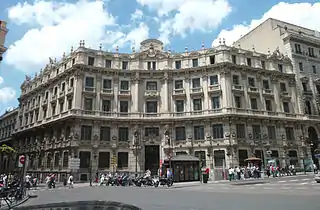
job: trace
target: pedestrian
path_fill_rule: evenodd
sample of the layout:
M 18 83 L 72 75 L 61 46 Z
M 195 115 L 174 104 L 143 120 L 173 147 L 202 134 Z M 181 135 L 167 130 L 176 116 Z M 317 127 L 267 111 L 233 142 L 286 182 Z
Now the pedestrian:
M 68 182 L 69 188 L 73 188 L 73 180 L 74 182 L 73 177 L 71 173 L 68 179 Z

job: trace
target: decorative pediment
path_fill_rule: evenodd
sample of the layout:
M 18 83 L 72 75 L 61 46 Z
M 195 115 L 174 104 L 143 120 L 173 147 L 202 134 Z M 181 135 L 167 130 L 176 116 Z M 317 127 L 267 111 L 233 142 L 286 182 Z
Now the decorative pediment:
M 129 60 L 130 58 L 130 56 L 126 54 L 122 54 L 121 57 L 121 59 L 125 60 Z
M 172 58 L 177 59 L 182 59 L 183 57 L 183 55 L 178 53 L 177 54 L 173 54 Z
M 144 51 L 139 54 L 139 58 L 140 57 L 143 59 L 149 59 L 147 58 L 156 59 L 162 59 L 166 57 L 166 56 L 167 55 L 162 52 L 158 50 L 155 50 L 151 48 L 148 50 Z

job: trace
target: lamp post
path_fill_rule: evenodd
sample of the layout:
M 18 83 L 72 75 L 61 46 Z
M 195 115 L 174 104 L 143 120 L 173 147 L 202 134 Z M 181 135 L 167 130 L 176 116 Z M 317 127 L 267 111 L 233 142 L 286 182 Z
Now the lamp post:
M 171 155 L 172 157 L 171 150 L 171 139 L 170 138 L 168 129 L 167 129 L 164 134 L 167 141 L 167 143 L 169 147 L 169 153 L 168 151 L 169 156 L 168 154 L 169 160 L 169 167 L 171 171 Z
M 138 150 L 139 150 L 141 146 L 140 143 L 139 132 L 136 130 L 134 133 L 134 140 L 133 145 L 135 152 L 135 175 L 137 178 L 138 168 Z

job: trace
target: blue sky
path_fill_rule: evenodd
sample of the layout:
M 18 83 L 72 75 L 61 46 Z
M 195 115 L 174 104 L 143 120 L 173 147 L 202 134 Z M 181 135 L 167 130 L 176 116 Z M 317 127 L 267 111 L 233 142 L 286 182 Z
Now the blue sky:
M 0 65 L 0 113 L 7 109 L 18 105 L 17 99 L 20 93 L 20 86 L 26 75 L 32 76 L 48 63 L 49 57 L 61 57 L 64 52 L 69 53 L 71 46 L 77 48 L 80 39 L 84 39 L 89 47 L 98 48 L 100 42 L 105 50 L 114 51 L 117 45 L 121 52 L 130 52 L 133 46 L 139 51 L 139 43 L 146 38 L 158 38 L 164 42 L 167 48 L 176 51 L 183 51 L 186 46 L 191 50 L 200 48 L 202 40 L 207 48 L 217 43 L 217 38 L 225 38 L 228 45 L 268 18 L 271 17 L 301 25 L 320 31 L 320 4 L 318 0 L 307 1 L 289 0 L 284 2 L 273 0 L 103 0 L 99 1 L 89 0 L 58 0 L 54 1 L 38 0 L 1 0 L 0 7 L 0 19 L 8 22 L 9 31 L 5 44 L 8 48 L 3 61 Z

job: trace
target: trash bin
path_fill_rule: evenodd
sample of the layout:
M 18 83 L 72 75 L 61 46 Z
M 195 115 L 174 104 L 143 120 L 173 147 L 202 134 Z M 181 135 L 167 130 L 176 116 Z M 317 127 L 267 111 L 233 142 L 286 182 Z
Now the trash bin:
M 203 174 L 203 183 L 208 183 L 209 175 L 210 174 Z

